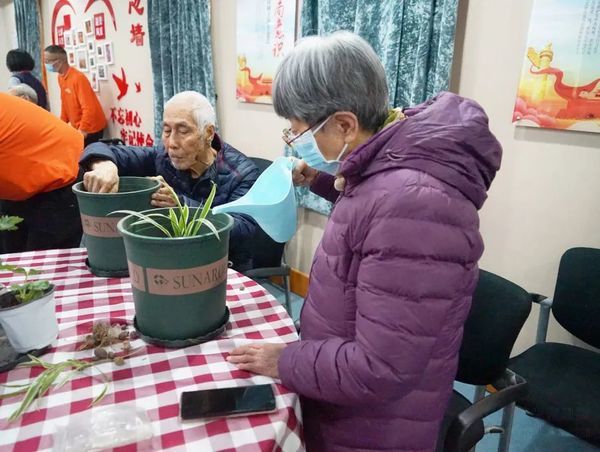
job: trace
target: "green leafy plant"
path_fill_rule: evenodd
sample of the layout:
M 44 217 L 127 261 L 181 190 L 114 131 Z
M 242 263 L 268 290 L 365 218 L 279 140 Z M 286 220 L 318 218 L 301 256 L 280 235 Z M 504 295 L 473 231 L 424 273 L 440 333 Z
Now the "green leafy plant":
M 50 284 L 47 280 L 29 281 L 29 276 L 36 275 L 43 273 L 41 271 L 33 268 L 28 269 L 14 265 L 4 264 L 0 263 L 0 270 L 9 271 L 18 274 L 23 274 L 25 278 L 22 284 L 14 284 L 10 286 L 10 290 L 14 293 L 17 300 L 21 303 L 27 303 L 41 297 L 48 288 L 50 288 Z
M 22 222 L 23 220 L 24 219 L 16 216 L 12 216 L 2 215 L 0 217 L 0 231 L 13 231 L 18 229 L 16 225 Z
M 35 378 L 32 382 L 22 385 L 0 385 L 9 388 L 19 388 L 19 390 L 9 393 L 0 395 L 0 399 L 8 398 L 17 396 L 21 394 L 26 394 L 19 406 L 11 415 L 8 419 L 9 422 L 15 421 L 38 399 L 44 396 L 50 389 L 60 375 L 64 372 L 69 371 L 57 385 L 56 388 L 59 388 L 68 382 L 76 372 L 80 372 L 97 364 L 97 362 L 78 360 L 73 359 L 54 364 L 42 360 L 32 355 L 29 355 L 30 361 L 20 365 L 20 367 L 34 367 L 41 366 L 45 370 Z M 108 378 L 101 372 L 104 383 L 104 387 L 100 394 L 91 402 L 90 406 L 102 400 L 106 393 L 108 388 Z
M 178 205 L 173 208 L 169 208 L 168 214 L 153 213 L 145 214 L 128 210 L 122 210 L 111 212 L 111 214 L 122 213 L 132 215 L 140 219 L 131 225 L 151 224 L 163 233 L 167 237 L 171 238 L 178 237 L 189 237 L 197 235 L 202 225 L 206 225 L 216 237 L 220 240 L 218 232 L 216 228 L 212 222 L 206 218 L 211 208 L 216 192 L 216 184 L 212 183 L 211 191 L 205 203 L 203 204 L 202 209 L 198 208 L 193 216 L 190 213 L 190 208 L 186 205 L 182 205 L 173 189 L 169 187 L 172 196 Z M 168 226 L 166 227 L 157 222 L 154 218 L 161 218 L 167 220 Z
M 34 269 L 27 269 L 13 265 L 3 264 L 0 259 L 0 271 L 4 270 L 19 274 L 25 275 L 25 279 L 23 283 L 10 286 L 10 290 L 15 293 L 15 296 L 19 302 L 24 303 L 40 298 L 43 294 L 50 286 L 49 281 L 39 281 L 29 282 L 28 280 L 31 275 L 41 274 L 41 271 Z M 1 215 L 0 218 L 0 231 L 13 231 L 18 229 L 17 225 L 23 221 L 23 218 L 16 216 Z
M 129 341 L 131 337 L 130 333 L 124 325 L 112 325 L 107 322 L 99 322 L 92 327 L 91 334 L 86 335 L 83 344 L 78 350 L 88 350 L 94 347 L 94 356 L 90 359 L 71 359 L 56 363 L 49 363 L 29 354 L 30 361 L 20 364 L 19 367 L 43 367 L 43 371 L 31 381 L 25 384 L 14 385 L 10 384 L 0 384 L 0 387 L 8 388 L 17 390 L 11 392 L 0 394 L 0 399 L 15 397 L 24 394 L 25 396 L 17 408 L 8 419 L 9 423 L 16 420 L 29 409 L 32 404 L 49 392 L 53 385 L 57 390 L 71 380 L 75 375 L 93 367 L 100 373 L 104 386 L 99 395 L 90 402 L 91 406 L 101 401 L 108 391 L 110 379 L 96 365 L 111 362 L 117 366 L 122 366 L 126 360 L 144 350 L 143 348 L 132 349 Z M 113 352 L 112 348 L 117 343 L 121 344 L 122 352 Z M 57 381 L 62 374 L 62 379 Z

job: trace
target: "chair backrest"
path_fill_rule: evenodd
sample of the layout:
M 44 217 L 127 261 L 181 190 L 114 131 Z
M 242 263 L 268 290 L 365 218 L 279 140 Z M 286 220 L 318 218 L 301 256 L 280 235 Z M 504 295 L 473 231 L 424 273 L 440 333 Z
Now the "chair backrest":
M 501 376 L 506 369 L 512 348 L 523 325 L 531 310 L 531 297 L 529 293 L 519 286 L 501 277 L 480 269 L 479 280 L 472 301 L 472 306 L 464 328 L 463 340 L 459 354 L 459 365 L 456 379 L 462 382 L 475 385 L 484 385 L 489 384 Z
M 553 313 L 558 322 L 569 332 L 583 341 L 597 348 L 600 346 L 600 249 L 588 248 L 573 248 L 566 251 L 561 258 L 553 301 Z
M 253 263 L 253 268 L 279 267 L 282 263 L 282 259 L 285 247 L 285 243 L 280 243 L 276 242 L 259 227 L 257 227 L 257 231 L 252 240 L 247 243 L 246 248 L 252 257 Z M 260 174 L 274 162 L 266 159 L 251 157 L 250 159 L 258 168 Z

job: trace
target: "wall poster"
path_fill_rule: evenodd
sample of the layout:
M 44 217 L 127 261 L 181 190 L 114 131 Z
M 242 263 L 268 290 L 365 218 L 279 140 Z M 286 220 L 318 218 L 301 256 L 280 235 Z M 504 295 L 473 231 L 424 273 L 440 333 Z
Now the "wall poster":
M 593 132 L 600 133 L 600 0 L 536 0 L 533 8 L 527 45 L 513 117 L 514 123 L 525 126 Z
M 270 104 L 272 82 L 275 71 L 279 63 L 288 51 L 294 47 L 295 37 L 297 0 L 245 0 L 237 2 L 237 60 L 236 97 L 241 102 Z

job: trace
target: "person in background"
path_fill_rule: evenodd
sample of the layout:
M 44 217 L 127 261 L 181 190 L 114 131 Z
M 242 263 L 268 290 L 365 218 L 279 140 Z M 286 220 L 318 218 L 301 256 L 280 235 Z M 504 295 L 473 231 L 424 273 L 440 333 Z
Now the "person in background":
M 207 198 L 214 182 L 218 188 L 212 205 L 221 205 L 244 196 L 258 178 L 259 170 L 248 157 L 221 140 L 215 131 L 215 111 L 207 98 L 197 92 L 187 91 L 175 95 L 164 105 L 162 143 L 153 147 L 136 147 L 96 143 L 86 148 L 79 163 L 84 171 L 84 187 L 91 192 L 114 192 L 118 190 L 119 176 L 140 176 L 159 177 L 163 186 L 153 195 L 152 204 L 157 207 L 174 207 L 176 203 L 171 194 L 170 187 L 177 193 L 182 204 L 194 207 L 201 205 Z M 230 236 L 229 258 L 236 270 L 245 271 L 252 268 L 252 259 L 244 243 L 255 235 L 257 226 L 255 221 L 246 215 L 232 214 L 235 223 Z
M 45 48 L 44 56 L 46 68 L 49 72 L 58 73 L 58 78 L 61 94 L 61 119 L 80 131 L 84 137 L 86 146 L 101 139 L 107 123 L 102 107 L 87 77 L 81 72 L 68 64 L 66 51 L 61 47 L 54 44 Z
M 37 100 L 34 102 L 41 107 L 48 110 L 47 93 L 43 85 L 32 73 L 35 66 L 34 58 L 26 51 L 21 49 L 13 49 L 8 52 L 6 56 L 6 65 L 11 74 L 8 83 L 8 89 L 21 84 L 29 85 L 35 91 Z
M 484 249 L 477 216 L 501 162 L 501 146 L 489 129 L 487 116 L 476 102 L 445 92 L 418 106 L 403 110 L 388 110 L 388 89 L 384 68 L 370 45 L 353 33 L 339 32 L 327 37 L 311 37 L 299 42 L 282 60 L 273 82 L 273 103 L 276 114 L 289 120 L 292 127 L 284 132 L 284 141 L 303 158 L 295 164 L 293 177 L 327 199 L 336 202 L 313 260 L 307 296 L 301 314 L 301 340 L 290 344 L 252 344 L 234 349 L 227 360 L 244 370 L 280 379 L 283 385 L 300 395 L 307 451 L 433 451 L 453 385 L 464 326 L 478 279 L 478 261 Z
M 0 178 L 0 210 L 2 214 L 18 216 L 24 219 L 16 231 L 2 232 L 0 236 L 0 253 L 7 253 L 47 249 L 79 247 L 82 231 L 77 200 L 71 188 L 78 175 L 78 161 L 83 149 L 83 139 L 82 135 L 49 112 L 23 99 L 0 92 Z
M 35 91 L 31 86 L 22 83 L 15 85 L 11 86 L 8 90 L 8 94 L 24 99 L 33 103 L 37 105 L 38 103 L 38 97 Z

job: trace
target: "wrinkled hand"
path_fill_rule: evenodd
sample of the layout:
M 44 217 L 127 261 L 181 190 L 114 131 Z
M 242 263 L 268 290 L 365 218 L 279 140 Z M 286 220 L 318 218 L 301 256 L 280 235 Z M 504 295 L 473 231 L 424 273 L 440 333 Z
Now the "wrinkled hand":
M 260 344 L 239 347 L 233 350 L 227 358 L 227 361 L 236 365 L 239 369 L 261 375 L 277 378 L 279 377 L 278 368 L 278 361 L 281 354 L 286 346 L 286 344 Z
M 161 185 L 159 189 L 152 195 L 151 204 L 156 207 L 173 207 L 177 206 L 177 203 L 173 196 L 171 187 L 168 185 L 162 176 L 157 176 L 148 178 L 160 181 Z
M 306 162 L 300 159 L 294 159 L 294 167 L 292 171 L 292 177 L 294 185 L 299 186 L 309 186 L 314 180 L 318 174 L 317 170 L 307 165 Z
M 83 177 L 83 183 L 86 190 L 93 193 L 114 193 L 118 192 L 119 183 L 118 168 L 113 162 L 106 160 L 96 162 L 91 165 L 92 170 L 85 173 Z

